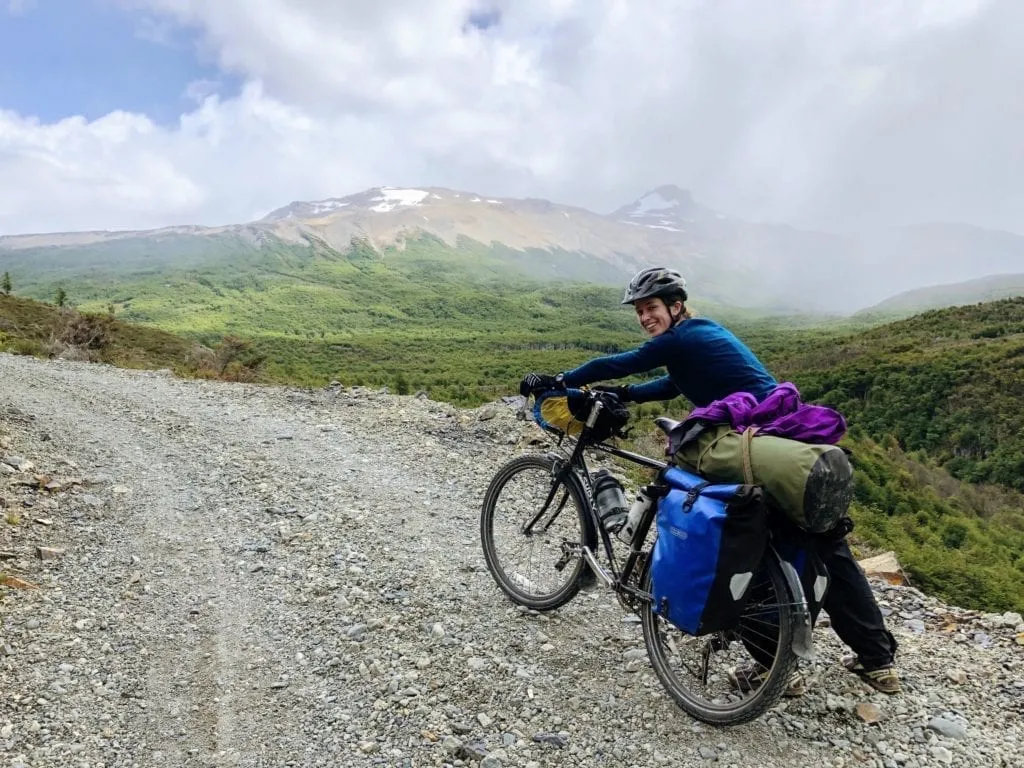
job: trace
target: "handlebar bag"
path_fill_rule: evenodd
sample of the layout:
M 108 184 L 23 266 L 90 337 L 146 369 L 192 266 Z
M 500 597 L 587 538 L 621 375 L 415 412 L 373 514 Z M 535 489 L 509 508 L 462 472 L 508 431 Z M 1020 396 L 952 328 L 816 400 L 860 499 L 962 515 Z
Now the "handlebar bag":
M 743 609 L 749 588 L 760 567 L 768 541 L 768 527 L 761 487 L 746 484 L 714 485 L 698 476 L 677 468 L 669 468 L 664 475 L 670 489 L 658 502 L 657 537 L 652 551 L 651 576 L 654 611 L 688 634 L 702 635 L 735 627 Z
M 536 423 L 546 430 L 566 435 L 578 436 L 582 431 L 589 413 L 591 396 L 601 401 L 603 407 L 594 426 L 592 438 L 596 443 L 618 434 L 628 421 L 630 416 L 628 408 L 612 393 L 602 392 L 592 393 L 584 389 L 566 388 L 568 389 L 551 389 L 536 395 L 533 413 Z

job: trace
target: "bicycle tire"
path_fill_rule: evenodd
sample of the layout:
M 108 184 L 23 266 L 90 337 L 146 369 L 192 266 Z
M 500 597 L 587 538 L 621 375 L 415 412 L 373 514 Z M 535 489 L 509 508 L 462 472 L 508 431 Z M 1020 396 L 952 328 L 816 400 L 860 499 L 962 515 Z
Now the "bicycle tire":
M 539 611 L 553 610 L 569 602 L 585 583 L 590 572 L 582 558 L 576 558 L 565 565 L 565 569 L 570 569 L 561 586 L 547 593 L 536 593 L 527 590 L 522 579 L 516 579 L 503 564 L 494 542 L 494 527 L 498 513 L 498 505 L 503 489 L 518 475 L 529 470 L 543 471 L 552 481 L 559 467 L 554 458 L 547 455 L 527 455 L 510 460 L 498 470 L 488 486 L 482 507 L 480 526 L 481 540 L 487 568 L 498 585 L 509 598 L 519 605 Z M 593 548 L 596 543 L 596 533 L 590 520 L 589 503 L 581 483 L 574 473 L 570 473 L 560 484 L 568 494 L 568 500 L 574 509 L 563 508 L 559 515 L 573 514 L 579 525 L 579 544 Z M 554 570 L 555 560 L 550 564 Z
M 646 602 L 639 608 L 646 650 L 655 672 L 663 686 L 678 706 L 695 718 L 706 723 L 719 726 L 738 725 L 755 719 L 777 703 L 783 695 L 798 664 L 798 660 L 791 646 L 796 618 L 779 560 L 773 552 L 765 554 L 764 566 L 771 586 L 781 601 L 778 606 L 778 631 L 774 660 L 767 677 L 757 689 L 731 706 L 711 705 L 703 702 L 675 673 L 670 666 L 663 647 L 658 638 L 657 623 L 660 619 L 651 602 Z M 645 567 L 642 583 L 645 592 L 651 593 L 650 567 Z

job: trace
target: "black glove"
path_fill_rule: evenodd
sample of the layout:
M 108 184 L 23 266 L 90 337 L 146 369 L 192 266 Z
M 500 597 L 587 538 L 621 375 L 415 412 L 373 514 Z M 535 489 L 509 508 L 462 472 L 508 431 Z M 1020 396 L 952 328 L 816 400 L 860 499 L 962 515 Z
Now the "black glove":
M 536 392 L 541 391 L 549 390 L 561 385 L 561 380 L 555 376 L 541 373 L 529 373 L 520 381 L 519 392 L 523 397 L 527 397 Z
M 632 398 L 629 391 L 630 389 L 629 385 L 597 385 L 592 388 L 596 391 L 605 392 L 615 395 L 619 401 L 623 403 L 630 402 Z

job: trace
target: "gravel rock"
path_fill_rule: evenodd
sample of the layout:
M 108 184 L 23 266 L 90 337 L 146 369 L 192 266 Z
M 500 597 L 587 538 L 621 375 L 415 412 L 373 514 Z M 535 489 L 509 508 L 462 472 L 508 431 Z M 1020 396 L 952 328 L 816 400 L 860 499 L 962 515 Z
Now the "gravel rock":
M 967 734 L 967 724 L 961 720 L 944 717 L 934 717 L 928 723 L 928 728 L 944 736 L 960 740 L 966 738 Z
M 33 467 L 32 463 L 23 457 L 15 455 L 7 455 L 0 460 L 6 465 L 20 472 L 29 472 Z
M 878 695 L 839 665 L 844 648 L 829 628 L 815 629 L 816 661 L 800 663 L 810 690 L 743 726 L 721 730 L 695 722 L 672 703 L 649 667 L 638 622 L 601 588 L 587 590 L 561 609 L 541 614 L 516 608 L 498 591 L 484 565 L 477 532 L 481 497 L 496 469 L 515 454 L 548 446 L 536 427 L 517 419 L 515 398 L 474 410 L 357 387 L 319 390 L 183 380 L 164 374 L 67 361 L 0 355 L 0 454 L 59 485 L 51 489 L 4 460 L 0 494 L 5 511 L 21 511 L 21 524 L 0 523 L 3 571 L 39 587 L 2 592 L 0 742 L 4 766 L 133 766 L 468 766 L 693 767 L 709 764 L 749 768 L 784 766 L 1017 766 L 1024 746 L 1024 660 L 1015 635 L 1024 630 L 1015 614 L 986 614 L 943 604 L 912 588 L 873 583 L 900 643 L 901 697 Z M 885 716 L 866 724 L 855 713 L 868 703 Z M 37 560 L 37 545 L 65 551 L 56 560 Z
M 533 741 L 544 744 L 549 744 L 559 748 L 565 747 L 568 742 L 567 738 L 557 733 L 538 733 L 533 735 Z

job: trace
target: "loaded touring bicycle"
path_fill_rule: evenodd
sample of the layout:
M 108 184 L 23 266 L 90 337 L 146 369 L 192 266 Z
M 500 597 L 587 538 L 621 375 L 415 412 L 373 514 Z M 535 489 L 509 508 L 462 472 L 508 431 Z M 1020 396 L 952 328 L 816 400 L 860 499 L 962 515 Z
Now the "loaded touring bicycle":
M 617 447 L 608 440 L 622 435 L 630 413 L 611 393 L 581 389 L 539 394 L 534 411 L 538 424 L 559 436 L 558 450 L 517 456 L 499 469 L 488 486 L 481 511 L 481 539 L 487 567 L 502 591 L 516 604 L 542 612 L 565 606 L 583 587 L 597 582 L 613 592 L 624 608 L 639 615 L 646 651 L 657 676 L 676 704 L 695 718 L 714 725 L 736 725 L 754 719 L 776 703 L 783 694 L 800 659 L 812 657 L 811 618 L 805 586 L 819 605 L 826 584 L 821 574 L 808 578 L 796 569 L 774 522 L 776 518 L 757 484 L 714 484 L 677 466 Z M 653 470 L 654 478 L 628 503 L 617 480 L 605 470 L 589 471 L 587 453 L 608 454 Z M 761 669 L 756 685 L 737 685 L 736 669 Z M 678 423 L 665 417 L 654 420 L 668 434 Z

